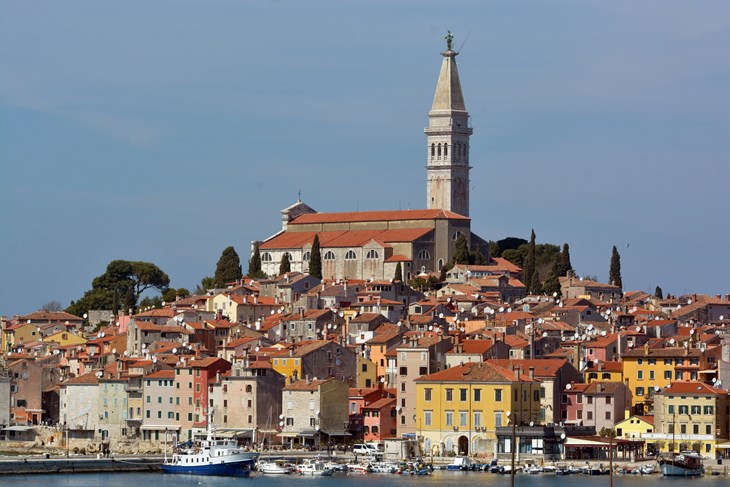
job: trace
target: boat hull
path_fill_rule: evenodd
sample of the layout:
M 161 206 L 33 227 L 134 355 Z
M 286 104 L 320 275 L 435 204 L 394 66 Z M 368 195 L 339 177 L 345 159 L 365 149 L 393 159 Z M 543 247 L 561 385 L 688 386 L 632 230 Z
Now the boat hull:
M 251 461 L 244 461 L 242 462 L 236 462 L 200 465 L 176 465 L 162 464 L 161 467 L 165 473 L 180 474 L 205 475 L 214 476 L 230 476 L 249 477 Z
M 672 464 L 670 461 L 660 462 L 661 473 L 665 476 L 700 476 L 704 474 L 704 467 L 696 467 L 692 468 L 684 466 Z

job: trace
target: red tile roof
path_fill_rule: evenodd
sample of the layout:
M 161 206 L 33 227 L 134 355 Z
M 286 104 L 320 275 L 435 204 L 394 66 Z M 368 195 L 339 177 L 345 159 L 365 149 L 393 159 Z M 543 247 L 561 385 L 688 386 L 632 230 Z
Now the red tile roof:
M 313 242 L 315 234 L 319 236 L 321 248 L 328 248 L 360 247 L 371 241 L 375 241 L 379 243 L 398 242 L 410 242 L 422 237 L 433 230 L 429 228 L 412 228 L 408 229 L 395 229 L 336 231 L 314 232 L 304 232 L 286 231 L 279 234 L 260 245 L 260 250 L 275 249 L 301 248 L 306 244 Z
M 417 382 L 426 381 L 465 382 L 490 382 L 509 383 L 517 381 L 514 372 L 506 368 L 501 367 L 489 362 L 471 362 L 463 365 L 454 367 L 415 379 Z M 520 376 L 520 382 L 532 382 L 534 381 L 524 374 Z
M 663 390 L 660 394 L 699 394 L 722 395 L 728 395 L 728 391 L 708 385 L 704 383 L 693 381 L 682 381 L 671 383 L 669 387 Z
M 340 223 L 386 221 L 450 219 L 455 220 L 469 220 L 469 218 L 446 210 L 432 209 L 427 209 L 423 210 L 402 210 L 380 211 L 351 212 L 333 213 L 322 213 L 304 214 L 294 219 L 289 225 L 320 223 Z

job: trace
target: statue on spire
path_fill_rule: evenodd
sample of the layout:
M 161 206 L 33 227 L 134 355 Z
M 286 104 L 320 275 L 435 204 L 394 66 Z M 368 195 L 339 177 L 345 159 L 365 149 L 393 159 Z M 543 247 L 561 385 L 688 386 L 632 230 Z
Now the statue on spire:
M 453 35 L 450 30 L 447 33 L 446 37 L 445 35 L 445 39 L 447 42 L 447 49 L 448 51 L 452 51 L 453 49 Z

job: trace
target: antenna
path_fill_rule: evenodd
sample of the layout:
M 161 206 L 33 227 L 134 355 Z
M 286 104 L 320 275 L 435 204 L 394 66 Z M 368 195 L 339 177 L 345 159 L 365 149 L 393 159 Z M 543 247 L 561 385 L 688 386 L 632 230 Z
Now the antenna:
M 463 47 L 467 41 L 472 31 L 470 30 L 469 32 L 460 46 L 457 52 L 461 52 L 461 51 Z

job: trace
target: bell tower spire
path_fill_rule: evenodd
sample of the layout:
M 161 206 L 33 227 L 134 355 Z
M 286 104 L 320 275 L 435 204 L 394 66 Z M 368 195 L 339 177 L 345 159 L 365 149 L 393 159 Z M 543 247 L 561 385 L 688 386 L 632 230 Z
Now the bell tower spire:
M 469 116 L 465 106 L 457 66 L 455 59 L 459 53 L 453 49 L 453 34 L 449 31 L 445 37 L 448 48 L 442 53 L 443 59 L 432 106 L 428 116 L 430 121 L 424 131 L 427 136 L 427 208 L 432 209 L 442 209 L 451 211 L 464 216 L 469 216 L 469 170 L 469 139 L 473 130 L 468 126 Z

